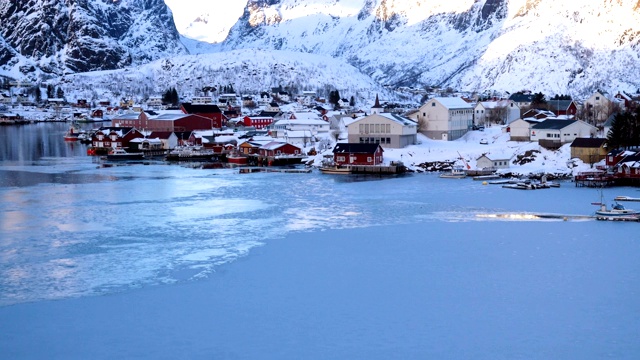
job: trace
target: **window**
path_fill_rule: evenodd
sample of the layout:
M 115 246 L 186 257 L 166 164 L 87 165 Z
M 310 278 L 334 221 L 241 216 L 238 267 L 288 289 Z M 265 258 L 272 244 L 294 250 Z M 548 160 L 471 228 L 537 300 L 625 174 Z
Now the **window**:
M 369 124 L 365 124 L 365 132 L 367 135 L 370 131 L 369 130 Z
M 363 133 L 364 131 L 364 124 L 359 124 L 359 133 Z
M 336 158 L 338 162 L 344 162 L 345 160 L 345 156 L 339 156 Z
M 386 133 L 390 133 L 391 132 L 390 129 L 390 124 L 386 124 Z
M 380 133 L 380 124 L 375 124 L 375 133 Z
M 367 162 L 372 162 L 373 160 L 373 158 L 371 157 L 367 157 Z
M 435 102 L 432 102 L 431 106 L 434 107 L 436 106 Z

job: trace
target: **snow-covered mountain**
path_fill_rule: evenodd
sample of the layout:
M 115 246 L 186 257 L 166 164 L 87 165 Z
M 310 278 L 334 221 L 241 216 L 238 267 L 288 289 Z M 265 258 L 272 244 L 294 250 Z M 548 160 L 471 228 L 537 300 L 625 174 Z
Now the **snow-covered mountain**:
M 547 0 L 413 0 L 249 0 L 243 15 L 220 46 L 220 51 L 243 48 L 279 49 L 328 55 L 344 59 L 384 85 L 437 85 L 472 91 L 490 89 L 513 91 L 526 88 L 547 93 L 566 93 L 578 96 L 587 94 L 597 88 L 632 91 L 640 86 L 640 78 L 629 75 L 640 73 L 640 3 L 636 0 L 585 0 L 580 2 Z
M 170 11 L 163 0 L 32 0 L 28 1 L 0 1 L 0 67 L 10 74 L 22 74 L 29 79 L 44 74 L 58 75 L 66 73 L 121 68 L 170 56 L 186 54 L 187 50 L 181 42 Z
M 299 53 L 322 55 L 319 59 L 334 58 L 338 67 L 351 65 L 380 85 L 397 86 L 431 86 L 450 87 L 464 91 L 516 91 L 526 89 L 552 94 L 569 94 L 576 98 L 583 98 L 597 89 L 634 92 L 640 85 L 640 3 L 636 0 L 586 0 L 578 2 L 543 0 L 243 0 L 227 7 L 219 1 L 193 8 L 193 0 L 32 0 L 0 2 L 0 74 L 7 74 L 15 78 L 46 79 L 69 73 L 122 68 L 185 54 L 222 53 L 240 49 L 269 51 L 286 50 L 293 59 L 303 58 Z M 197 41 L 226 33 L 226 21 L 235 21 L 238 3 L 245 8 L 224 41 L 216 44 Z M 182 36 L 178 34 L 172 15 L 165 2 L 171 5 L 181 22 Z M 234 56 L 223 55 L 224 61 L 234 61 Z M 232 82 L 238 84 L 244 80 L 239 76 Z M 288 82 L 286 75 L 278 82 Z

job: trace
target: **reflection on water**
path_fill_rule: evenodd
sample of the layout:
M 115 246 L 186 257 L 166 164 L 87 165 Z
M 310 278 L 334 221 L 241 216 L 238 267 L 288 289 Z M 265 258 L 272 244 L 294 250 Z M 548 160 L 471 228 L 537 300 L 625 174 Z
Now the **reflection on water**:
M 21 165 L 40 160 L 46 157 L 69 157 L 87 154 L 86 151 L 87 146 L 76 142 L 67 142 L 63 141 L 64 134 L 71 125 L 68 123 L 59 122 L 61 123 L 42 123 L 8 126 L 0 126 L 0 162 L 5 162 L 5 165 Z M 90 129 L 101 126 L 101 123 L 83 124 L 82 128 L 86 129 Z

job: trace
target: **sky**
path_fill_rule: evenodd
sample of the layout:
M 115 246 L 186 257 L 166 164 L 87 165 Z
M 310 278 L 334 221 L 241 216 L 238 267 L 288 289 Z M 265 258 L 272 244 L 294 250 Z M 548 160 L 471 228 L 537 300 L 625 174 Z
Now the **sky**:
M 210 0 L 205 2 L 198 0 L 165 0 L 165 2 L 172 11 L 177 29 L 182 35 L 204 41 L 211 42 L 219 42 L 224 40 L 228 31 L 242 14 L 247 1 L 242 1 Z M 206 19 L 214 17 L 216 21 L 207 21 L 207 23 L 194 23 L 194 20 L 201 16 Z

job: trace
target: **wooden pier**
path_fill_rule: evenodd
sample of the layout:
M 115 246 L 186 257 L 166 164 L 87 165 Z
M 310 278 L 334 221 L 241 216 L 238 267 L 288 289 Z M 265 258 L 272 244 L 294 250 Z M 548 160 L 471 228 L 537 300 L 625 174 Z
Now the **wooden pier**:
M 577 187 L 596 187 L 594 188 L 608 187 L 614 185 L 616 181 L 615 177 L 611 174 L 601 171 L 595 171 L 591 172 L 582 172 L 576 175 L 574 179 L 575 185 Z

